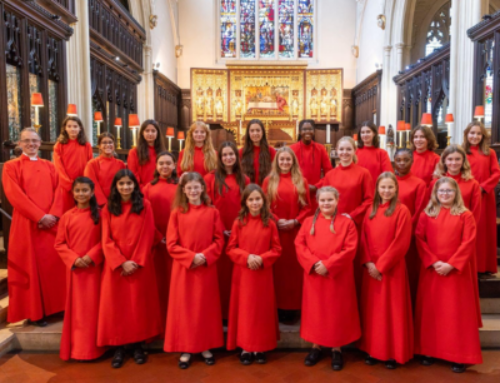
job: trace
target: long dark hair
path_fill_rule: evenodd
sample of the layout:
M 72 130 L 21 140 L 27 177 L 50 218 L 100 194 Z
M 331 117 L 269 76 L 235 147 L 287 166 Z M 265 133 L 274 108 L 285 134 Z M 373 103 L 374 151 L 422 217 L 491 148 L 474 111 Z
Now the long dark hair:
M 150 120 L 145 120 L 142 124 L 139 132 L 139 136 L 137 148 L 137 152 L 139 160 L 139 164 L 142 165 L 146 164 L 149 160 L 149 146 L 144 136 L 144 132 L 146 128 L 150 125 L 154 126 L 157 131 L 157 136 L 155 140 L 154 145 L 155 151 L 157 155 L 162 152 L 165 151 L 165 147 L 162 133 L 159 124 L 155 120 L 149 119 Z
M 358 148 L 363 148 L 364 144 L 361 138 L 361 132 L 362 128 L 366 127 L 370 129 L 374 134 L 372 145 L 375 149 L 380 147 L 380 142 L 378 130 L 376 126 L 372 122 L 368 121 L 364 121 L 361 126 L 359 131 L 357 143 L 358 143 Z
M 268 227 L 270 219 L 274 219 L 270 211 L 270 206 L 269 201 L 262 189 L 259 185 L 253 183 L 246 186 L 243 191 L 241 199 L 241 208 L 237 218 L 241 226 L 245 226 L 247 217 L 251 214 L 246 204 L 246 202 L 252 192 L 256 191 L 260 194 L 263 200 L 263 205 L 261 209 L 260 216 L 265 227 Z
M 235 144 L 231 142 L 227 141 L 221 144 L 218 151 L 218 163 L 217 168 L 215 171 L 215 188 L 222 197 L 224 188 L 229 192 L 229 186 L 224 182 L 228 174 L 227 173 L 225 166 L 222 161 L 222 153 L 223 149 L 229 147 L 234 153 L 236 157 L 236 161 L 233 167 L 232 171 L 235 176 L 237 184 L 239 185 L 240 193 L 241 195 L 245 187 L 245 177 L 242 171 L 240 163 L 238 150 Z
M 132 205 L 131 211 L 139 215 L 144 208 L 143 195 L 140 190 L 139 184 L 134 174 L 128 169 L 121 169 L 116 173 L 112 182 L 110 194 L 108 200 L 108 209 L 110 213 L 116 216 L 120 216 L 122 213 L 122 199 L 120 194 L 117 189 L 117 182 L 121 179 L 125 177 L 129 177 L 133 181 L 134 185 L 134 190 L 131 197 Z
M 66 131 L 66 126 L 69 121 L 71 121 L 75 122 L 79 125 L 80 129 L 80 133 L 79 131 L 76 141 L 77 140 L 80 145 L 84 145 L 87 143 L 87 139 L 85 134 L 84 127 L 82 122 L 79 117 L 73 116 L 67 116 L 63 121 L 61 125 L 61 129 L 60 134 L 57 140 L 60 144 L 67 144 L 69 140 L 69 136 L 67 132 Z
M 96 226 L 99 222 L 100 216 L 98 204 L 94 193 L 90 199 L 89 203 L 90 207 L 91 216 L 93 221 Z M 72 191 L 73 191 L 76 185 L 79 184 L 85 184 L 89 186 L 92 192 L 94 192 L 95 187 L 94 183 L 91 179 L 87 177 L 81 176 L 82 177 L 77 177 L 73 183 L 72 187 Z
M 259 178 L 258 182 L 262 183 L 263 179 L 268 175 L 271 169 L 271 156 L 269 152 L 269 145 L 267 141 L 266 132 L 262 121 L 258 119 L 252 119 L 247 125 L 242 153 L 242 158 L 241 163 L 243 171 L 250 179 L 251 181 L 255 180 L 253 144 L 250 137 L 250 125 L 256 124 L 260 126 L 262 133 L 262 138 L 260 142 L 259 169 Z
M 189 209 L 189 201 L 184 191 L 186 184 L 193 181 L 199 182 L 203 188 L 200 198 L 201 199 L 201 203 L 207 206 L 212 206 L 211 201 L 207 193 L 206 184 L 203 177 L 199 173 L 195 172 L 187 172 L 183 173 L 176 191 L 175 199 L 173 204 L 173 208 L 179 208 L 181 213 L 187 213 Z
M 163 151 L 157 155 L 156 160 L 156 165 L 158 164 L 159 160 L 162 156 L 169 156 L 172 160 L 174 164 L 175 165 L 176 163 L 176 159 L 174 155 L 168 151 Z M 174 166 L 174 168 L 169 179 L 167 179 L 167 182 L 173 184 L 178 184 L 178 178 L 177 173 L 176 166 Z M 160 178 L 160 174 L 155 167 L 154 175 L 154 179 L 150 182 L 153 186 L 154 185 L 158 183 Z

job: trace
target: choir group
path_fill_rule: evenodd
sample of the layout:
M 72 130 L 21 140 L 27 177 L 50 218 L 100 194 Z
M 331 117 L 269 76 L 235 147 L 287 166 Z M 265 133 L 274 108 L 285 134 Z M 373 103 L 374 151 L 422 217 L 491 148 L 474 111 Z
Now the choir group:
M 11 228 L 8 259 L 10 304 L 7 321 L 16 322 L 28 318 L 34 325 L 47 326 L 46 317 L 65 311 L 60 352 L 61 359 L 92 360 L 114 347 L 113 368 L 122 367 L 128 349 L 138 365 L 147 362 L 143 344 L 163 338 L 165 352 L 180 352 L 179 368 L 188 368 L 197 352 L 208 366 L 216 363 L 211 349 L 226 346 L 228 350 L 240 349 L 241 364 L 266 363 L 265 352 L 276 348 L 279 337 L 278 320 L 289 321 L 301 309 L 300 336 L 313 345 L 304 362 L 313 367 L 323 356 L 324 348 L 331 349 L 331 364 L 334 371 L 343 369 L 342 347 L 353 343 L 367 355 L 365 362 L 370 365 L 383 361 L 390 370 L 420 354 L 422 365 L 431 365 L 436 358 L 452 362 L 453 372 L 464 372 L 467 365 L 482 363 L 478 328 L 482 326 L 479 305 L 477 275 L 496 272 L 496 210 L 494 189 L 500 178 L 500 169 L 495 152 L 488 147 L 488 134 L 481 122 L 473 122 L 465 129 L 463 146 L 449 145 L 440 157 L 433 152 L 437 145 L 432 130 L 421 125 L 411 132 L 411 148 L 396 151 L 393 167 L 386 151 L 380 148 L 377 128 L 369 122 L 362 125 L 357 144 L 351 137 L 342 137 L 337 144 L 339 163 L 333 168 L 325 148 L 314 141 L 314 121 L 301 120 L 299 142 L 276 150 L 269 146 L 262 121 L 253 119 L 247 126 L 243 149 L 225 141 L 215 152 L 207 125 L 196 121 L 187 132 L 186 146 L 177 157 L 165 150 L 159 125 L 151 119 L 142 123 L 137 146 L 130 151 L 127 165 L 115 157 L 115 138 L 108 132 L 98 138 L 99 157 L 94 158 L 80 119 L 67 116 L 54 149 L 53 163 L 37 157 L 41 141 L 34 128 L 23 129 L 19 144 L 23 153 L 3 166 L 3 188 L 14 210 Z M 226 344 L 223 335 L 223 322 L 228 324 Z

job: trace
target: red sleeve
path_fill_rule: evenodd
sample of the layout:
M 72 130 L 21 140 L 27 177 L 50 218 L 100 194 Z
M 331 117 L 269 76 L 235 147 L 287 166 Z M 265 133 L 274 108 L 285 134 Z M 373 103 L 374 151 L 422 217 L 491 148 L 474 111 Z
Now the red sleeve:
M 417 224 L 421 213 L 425 208 L 428 202 L 428 200 L 426 200 L 427 190 L 428 189 L 425 183 L 419 183 L 416 189 L 415 212 L 412 218 L 412 224 L 413 232 L 416 230 Z
M 113 238 L 111 231 L 111 215 L 106 206 L 102 212 L 102 247 L 104 254 L 105 259 L 110 266 L 113 271 L 121 267 L 122 264 L 128 260 L 125 258 L 116 244 Z
M 368 225 L 369 221 L 369 212 L 366 212 L 365 215 L 361 228 L 361 232 L 360 245 L 361 249 L 360 254 L 360 261 L 362 265 L 372 261 L 366 236 L 366 226 Z
M 276 157 L 276 151 L 277 153 L 276 149 L 270 146 L 269 145 L 269 150 L 271 158 L 271 162 L 274 161 L 275 155 Z
M 272 266 L 281 255 L 282 249 L 280 242 L 278 230 L 276 225 L 273 221 L 269 220 L 269 227 L 271 230 L 271 238 L 269 250 L 259 255 L 263 261 L 263 268 L 268 268 Z
M 215 179 L 215 175 L 211 172 L 205 175 L 204 178 L 206 185 L 207 190 L 206 191 L 213 205 L 215 202 L 215 187 L 214 183 Z
M 46 166 L 48 166 L 51 175 L 52 181 L 52 186 L 54 191 L 54 195 L 51 207 L 48 213 L 59 218 L 65 213 L 63 203 L 64 199 L 63 194 L 65 191 L 61 188 L 58 187 L 59 183 L 59 177 L 57 172 L 53 164 L 46 160 L 42 160 Z
M 471 199 L 471 209 L 470 209 L 473 214 L 476 221 L 478 223 L 481 217 L 481 190 L 478 182 L 473 182 L 473 189 Z
M 311 220 L 306 220 L 300 229 L 295 239 L 295 245 L 297 258 L 300 264 L 304 270 L 307 274 L 312 274 L 314 265 L 321 260 L 311 252 L 308 246 L 307 241 L 307 237 L 311 229 L 309 224 Z
M 249 252 L 244 250 L 239 247 L 240 232 L 241 230 L 239 220 L 235 220 L 232 226 L 231 233 L 226 249 L 226 254 L 235 264 L 246 267 L 248 260 Z
M 425 212 L 421 212 L 419 220 L 416 229 L 415 235 L 418 252 L 423 264 L 425 268 L 431 267 L 435 263 L 439 261 L 439 259 L 431 250 L 427 242 L 427 223 L 429 218 Z
M 347 265 L 352 264 L 355 257 L 358 243 L 358 235 L 356 227 L 353 221 L 349 220 L 347 230 L 342 248 L 340 252 L 331 255 L 327 260 L 323 261 L 324 266 L 328 269 L 330 276 L 335 277 L 344 270 L 345 270 Z
M 54 147 L 53 156 L 54 165 L 59 176 L 59 180 L 61 188 L 62 187 L 67 191 L 71 190 L 73 181 L 67 174 L 66 171 L 62 156 L 62 144 L 59 142 L 57 142 Z
M 93 155 L 93 150 L 91 145 L 87 141 L 86 145 L 87 151 L 87 159 L 86 163 L 87 162 L 93 159 L 94 158 Z
M 358 226 L 361 224 L 365 213 L 369 208 L 373 202 L 374 194 L 374 190 L 375 186 L 374 186 L 372 178 L 367 170 L 364 175 L 362 180 L 362 184 L 361 186 L 363 195 L 361 204 L 355 209 L 349 213 L 350 216 L 355 222 Z
M 92 260 L 95 265 L 100 265 L 103 261 L 104 259 L 102 251 L 102 243 L 100 240 L 98 243 L 87 252 L 87 254 Z
M 59 223 L 55 240 L 54 248 L 58 253 L 62 260 L 69 269 L 73 268 L 75 261 L 81 257 L 68 247 L 67 240 L 66 241 L 67 220 L 68 214 L 64 214 L 61 218 Z
M 311 207 L 310 195 L 309 190 L 309 186 L 307 180 L 303 177 L 304 182 L 304 186 L 306 191 L 305 195 L 307 204 L 304 206 L 300 205 L 301 207 L 299 212 L 296 218 L 295 219 L 299 221 L 302 225 L 302 223 L 308 216 L 312 214 Z
M 170 216 L 169 223 L 167 229 L 166 245 L 169 253 L 172 258 L 177 261 L 188 270 L 191 266 L 194 258 L 196 254 L 195 252 L 181 246 L 180 241 L 180 237 L 178 220 L 180 212 L 177 208 Z
M 326 175 L 327 173 L 328 172 L 333 169 L 332 165 L 330 160 L 329 153 L 327 153 L 325 148 L 323 145 L 319 145 L 320 154 L 321 158 L 321 163 L 323 171 L 323 174 Z
M 267 198 L 270 205 L 270 209 L 276 222 L 280 219 L 279 218 L 272 210 L 272 203 L 270 200 L 268 193 L 268 189 L 269 177 L 267 177 L 263 179 L 262 189 Z
M 468 265 L 475 252 L 476 230 L 476 225 L 474 217 L 470 214 L 464 213 L 461 218 L 463 219 L 463 226 L 461 235 L 462 239 L 461 243 L 459 247 L 456 251 L 449 259 L 447 263 L 453 266 L 460 274 L 466 265 Z
M 382 172 L 386 172 L 386 171 L 394 173 L 394 171 L 388 154 L 386 150 L 382 149 L 380 149 L 380 153 L 381 167 Z
M 500 168 L 496 154 L 494 150 L 490 149 L 490 168 L 489 170 L 490 176 L 483 182 L 480 185 L 486 193 L 490 193 L 496 186 L 500 180 Z
M 177 175 L 180 179 L 181 174 L 182 176 L 183 170 L 181 168 L 182 159 L 183 159 L 184 150 L 181 150 L 179 154 L 179 156 L 177 162 Z
M 165 234 L 160 232 L 156 227 L 156 224 L 155 227 L 155 233 L 153 242 L 153 246 L 155 246 L 159 244 L 165 236 Z M 142 190 L 145 199 L 151 202 L 149 194 L 150 194 L 150 188 L 152 187 L 151 183 L 147 183 L 143 188 Z
M 86 166 L 84 172 L 84 176 L 88 177 L 93 181 L 95 186 L 94 189 L 94 193 L 96 197 L 99 206 L 103 206 L 107 203 L 107 199 L 98 180 L 97 172 L 96 172 L 98 165 L 98 159 L 94 161 L 90 161 Z
M 214 220 L 213 222 L 214 232 L 211 245 L 202 251 L 200 252 L 206 257 L 206 265 L 209 266 L 217 261 L 221 254 L 225 243 L 224 235 L 223 233 L 225 229 L 218 210 L 213 207 L 214 215 Z
M 328 180 L 328 176 L 333 169 L 326 173 L 325 172 L 325 176 L 317 183 L 315 185 L 316 188 L 319 189 L 324 186 L 327 186 L 329 184 Z
M 152 257 L 152 248 L 156 229 L 155 229 L 153 212 L 149 201 L 144 201 L 143 219 L 140 233 L 138 242 L 136 245 L 134 252 L 130 258 L 140 266 L 144 267 L 151 261 Z
M 133 172 L 140 186 L 142 183 L 140 176 L 140 168 L 138 156 L 137 151 L 136 149 L 129 150 L 129 154 L 127 160 L 127 166 L 129 170 Z

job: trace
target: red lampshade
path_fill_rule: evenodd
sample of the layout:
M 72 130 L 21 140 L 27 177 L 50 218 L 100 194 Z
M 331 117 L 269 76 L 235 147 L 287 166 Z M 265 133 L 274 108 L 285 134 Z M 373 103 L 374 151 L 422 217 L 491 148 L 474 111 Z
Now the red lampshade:
M 68 116 L 77 116 L 77 106 L 74 104 L 68 104 L 67 113 Z
M 121 126 L 119 127 L 123 126 L 122 119 L 120 118 L 115 118 L 114 126 Z
M 421 121 L 421 125 L 431 126 L 433 125 L 432 116 L 430 113 L 423 113 L 422 116 Z
M 358 134 L 353 134 L 353 138 L 356 142 L 358 139 Z
M 385 126 L 380 126 L 379 129 L 379 133 L 380 135 L 384 135 L 386 134 L 386 130 Z
M 129 128 L 135 128 L 140 126 L 140 123 L 139 118 L 137 114 L 129 114 Z
M 103 120 L 102 112 L 101 112 L 97 111 L 99 112 L 94 112 L 94 121 L 97 122 L 102 122 Z
M 405 130 L 407 131 L 411 131 L 411 124 L 409 123 L 405 123 Z
M 183 140 L 185 139 L 185 135 L 184 131 L 179 131 L 177 135 L 177 139 L 179 140 Z
M 401 120 L 397 122 L 397 131 L 401 131 L 405 130 L 405 121 Z
M 485 113 L 484 108 L 484 106 L 476 106 L 475 108 L 474 117 L 477 118 L 484 118 Z
M 175 131 L 174 127 L 168 127 L 166 132 L 166 136 L 169 137 L 175 137 Z
M 34 106 L 44 106 L 43 98 L 41 93 L 33 93 L 31 96 L 31 105 Z
M 452 123 L 454 122 L 454 118 L 453 114 L 447 114 L 445 118 L 445 123 Z

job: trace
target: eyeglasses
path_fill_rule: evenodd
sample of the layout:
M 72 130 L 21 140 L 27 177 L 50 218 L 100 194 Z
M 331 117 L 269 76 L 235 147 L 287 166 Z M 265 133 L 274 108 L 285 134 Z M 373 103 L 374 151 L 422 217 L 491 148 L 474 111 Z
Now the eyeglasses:
M 32 143 L 35 144 L 41 142 L 41 140 L 39 139 L 23 139 L 25 140 L 20 140 L 20 142 L 24 144 L 28 144 Z
M 450 189 L 440 189 L 436 192 L 439 194 L 453 194 L 457 191 Z

